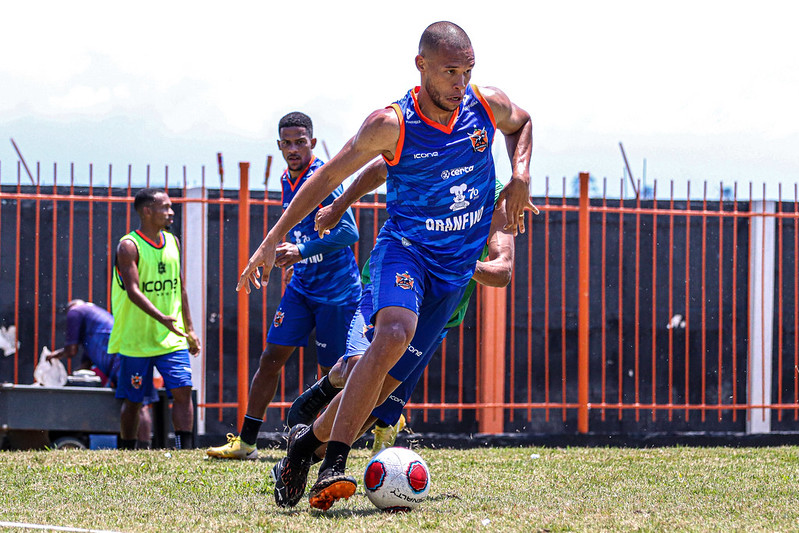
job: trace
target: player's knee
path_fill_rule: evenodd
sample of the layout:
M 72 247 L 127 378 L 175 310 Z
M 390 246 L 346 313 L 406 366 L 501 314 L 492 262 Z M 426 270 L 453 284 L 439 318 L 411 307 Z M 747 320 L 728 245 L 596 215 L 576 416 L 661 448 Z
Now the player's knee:
M 384 327 L 375 330 L 373 343 L 381 342 L 391 347 L 396 347 L 396 351 L 403 352 L 411 342 L 415 331 L 415 328 L 401 322 L 393 322 L 382 326 Z

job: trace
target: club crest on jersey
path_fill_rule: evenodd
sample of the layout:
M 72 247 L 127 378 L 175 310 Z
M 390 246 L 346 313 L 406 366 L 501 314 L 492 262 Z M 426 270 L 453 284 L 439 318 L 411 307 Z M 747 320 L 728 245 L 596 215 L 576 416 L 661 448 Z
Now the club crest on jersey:
M 483 152 L 488 146 L 488 140 L 487 133 L 485 128 L 481 129 L 475 129 L 473 133 L 468 136 L 472 144 L 473 151 L 478 152 Z
M 403 289 L 409 290 L 413 288 L 414 284 L 414 280 L 407 272 L 401 273 L 395 273 L 395 285 Z
M 143 381 L 141 375 L 137 373 L 131 376 L 131 385 L 134 389 L 139 390 L 142 386 Z
M 273 326 L 277 328 L 281 326 L 283 322 L 284 318 L 285 315 L 283 311 L 278 310 L 275 314 L 273 321 Z

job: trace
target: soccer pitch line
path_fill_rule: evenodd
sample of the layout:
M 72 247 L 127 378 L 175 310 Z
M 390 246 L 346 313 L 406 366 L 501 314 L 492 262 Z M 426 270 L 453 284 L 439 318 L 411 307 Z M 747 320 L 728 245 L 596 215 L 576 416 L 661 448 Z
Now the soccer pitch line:
M 0 527 L 42 530 L 87 533 L 122 533 L 117 531 L 88 529 L 48 525 L 27 523 L 15 522 L 8 522 L 0 521 Z

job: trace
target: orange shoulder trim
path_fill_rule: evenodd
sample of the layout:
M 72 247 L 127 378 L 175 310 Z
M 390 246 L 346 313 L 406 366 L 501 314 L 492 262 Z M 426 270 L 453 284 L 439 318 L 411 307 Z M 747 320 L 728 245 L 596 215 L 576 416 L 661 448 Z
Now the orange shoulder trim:
M 473 91 L 478 99 L 482 104 L 488 114 L 494 128 L 496 131 L 496 120 L 490 105 L 480 91 L 477 85 L 472 84 L 471 86 Z
M 394 157 L 390 161 L 384 154 L 383 158 L 389 166 L 394 166 L 399 163 L 404 143 L 405 131 L 405 124 L 403 114 L 398 104 L 394 103 L 387 107 L 393 108 L 399 120 L 400 132 L 398 141 L 394 153 Z

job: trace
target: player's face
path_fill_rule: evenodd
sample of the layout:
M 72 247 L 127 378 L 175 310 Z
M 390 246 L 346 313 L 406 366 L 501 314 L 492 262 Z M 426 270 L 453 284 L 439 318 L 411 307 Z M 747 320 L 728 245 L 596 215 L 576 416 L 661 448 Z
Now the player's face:
M 305 127 L 285 127 L 280 130 L 280 138 L 278 141 L 278 147 L 282 154 L 287 164 L 290 171 L 301 171 L 309 164 L 313 156 L 313 149 L 316 143 L 316 139 L 311 139 Z
M 151 222 L 160 229 L 168 229 L 174 221 L 174 212 L 172 208 L 172 203 L 168 195 L 164 193 L 158 193 L 155 197 L 154 202 L 145 209 L 148 209 Z
M 422 75 L 422 84 L 434 104 L 441 109 L 450 112 L 458 108 L 464 96 L 466 88 L 470 82 L 472 69 L 475 62 L 472 48 L 462 49 L 443 47 L 426 53 L 424 57 L 417 55 L 417 65 Z

